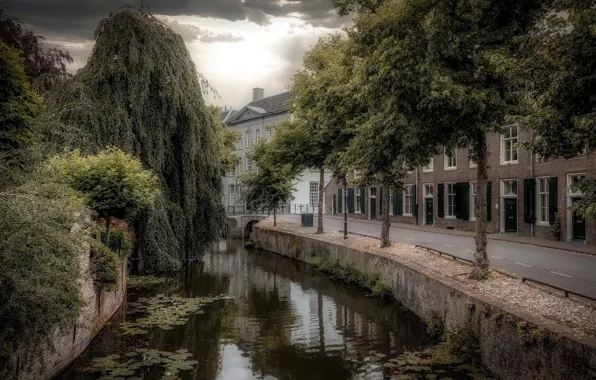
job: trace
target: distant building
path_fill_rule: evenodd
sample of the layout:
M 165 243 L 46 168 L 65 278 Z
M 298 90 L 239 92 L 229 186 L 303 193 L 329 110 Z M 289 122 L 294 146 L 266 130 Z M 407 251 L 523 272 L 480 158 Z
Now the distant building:
M 596 176 L 596 154 L 584 154 L 570 160 L 560 159 L 544 160 L 524 148 L 522 143 L 530 140 L 530 133 L 515 125 L 503 126 L 501 133 L 489 133 L 487 137 L 488 152 L 488 232 L 512 234 L 552 239 L 556 218 L 560 221 L 560 239 L 564 241 L 576 241 L 596 245 L 596 223 L 574 214 L 569 207 L 584 195 L 574 190 L 571 185 L 582 178 Z M 433 157 L 426 166 L 417 168 L 404 178 L 404 189 L 397 191 L 391 190 L 389 211 L 392 221 L 400 223 L 424 225 L 473 231 L 475 227 L 476 164 L 469 159 L 468 148 L 455 150 L 453 157 L 445 153 Z M 366 219 L 381 219 L 383 199 L 387 196 L 379 186 L 359 187 L 354 185 L 354 177 L 358 177 L 358 172 L 350 173 L 345 203 L 343 190 L 333 179 L 325 189 L 326 214 L 341 214 L 346 207 L 351 217 Z
M 239 110 L 227 109 L 222 112 L 220 116 L 223 122 L 231 129 L 242 132 L 242 137 L 237 146 L 236 153 L 239 158 L 239 163 L 235 170 L 227 174 L 223 179 L 224 191 L 223 202 L 229 212 L 236 211 L 244 206 L 240 200 L 237 182 L 238 176 L 247 171 L 258 171 L 249 154 L 254 143 L 260 139 L 270 140 L 275 132 L 273 128 L 269 128 L 282 121 L 290 119 L 290 109 L 288 103 L 292 98 L 292 94 L 288 91 L 265 98 L 265 90 L 261 88 L 254 88 L 253 93 L 253 100 Z M 310 212 L 318 206 L 319 171 L 315 169 L 306 169 L 295 186 L 294 199 L 285 206 L 287 211 L 299 213 L 308 211 Z M 325 184 L 329 183 L 330 175 L 328 172 L 325 177 Z

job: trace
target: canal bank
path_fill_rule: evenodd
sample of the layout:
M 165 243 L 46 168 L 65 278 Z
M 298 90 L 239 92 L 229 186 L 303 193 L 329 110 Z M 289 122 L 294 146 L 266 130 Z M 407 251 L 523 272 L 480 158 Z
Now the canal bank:
M 328 239 L 325 234 L 319 236 L 299 232 L 300 228 L 292 226 L 286 230 L 270 226 L 265 223 L 257 224 L 253 229 L 252 238 L 259 247 L 303 262 L 317 265 L 349 267 L 367 278 L 374 278 L 381 287 L 387 286 L 397 301 L 424 320 L 429 321 L 440 319 L 447 329 L 469 329 L 478 339 L 482 363 L 485 368 L 502 379 L 523 380 L 527 379 L 584 380 L 596 378 L 596 340 L 585 332 L 562 325 L 536 314 L 531 314 L 524 308 L 494 297 L 471 286 L 464 285 L 457 275 L 446 276 L 439 270 L 433 270 L 400 256 L 388 255 L 372 246 L 366 248 L 349 246 L 350 242 Z M 427 260 L 445 260 L 431 255 Z M 450 264 L 444 261 L 445 269 Z

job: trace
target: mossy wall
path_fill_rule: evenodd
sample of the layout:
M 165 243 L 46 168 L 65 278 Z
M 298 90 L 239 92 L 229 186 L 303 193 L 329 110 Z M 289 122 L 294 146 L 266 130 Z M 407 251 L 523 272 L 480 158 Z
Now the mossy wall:
M 596 378 L 596 340 L 578 335 L 571 330 L 562 326 L 544 322 L 520 309 L 506 305 L 499 301 L 468 289 L 458 283 L 417 265 L 394 256 L 386 257 L 378 253 L 356 250 L 341 244 L 320 240 L 315 236 L 305 236 L 273 228 L 256 225 L 251 236 L 258 247 L 311 264 L 324 262 L 354 268 L 357 272 L 379 276 L 380 282 L 389 286 L 395 299 L 426 322 L 441 317 L 446 330 L 461 329 L 470 329 L 478 339 L 482 364 L 487 370 L 502 379 L 523 380 L 586 380 Z

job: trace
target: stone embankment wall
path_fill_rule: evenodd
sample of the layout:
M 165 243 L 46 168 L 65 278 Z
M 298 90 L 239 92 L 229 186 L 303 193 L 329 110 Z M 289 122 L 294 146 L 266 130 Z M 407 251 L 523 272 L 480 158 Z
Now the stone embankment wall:
M 119 269 L 119 275 L 120 283 L 117 291 L 101 292 L 97 290 L 89 273 L 90 262 L 88 253 L 81 255 L 81 268 L 83 275 L 81 290 L 86 301 L 86 306 L 83 310 L 76 326 L 69 329 L 57 329 L 52 334 L 52 347 L 48 346 L 34 348 L 36 355 L 27 355 L 32 359 L 28 361 L 23 360 L 23 355 L 19 355 L 14 358 L 15 367 L 18 362 L 18 369 L 12 373 L 0 373 L 0 378 L 5 379 L 28 380 L 41 380 L 54 378 L 62 371 L 77 357 L 84 351 L 94 337 L 122 305 L 125 299 L 127 278 L 127 266 L 126 259 L 122 260 Z
M 327 260 L 332 263 L 351 264 L 361 272 L 380 275 L 383 282 L 390 286 L 397 301 L 426 321 L 438 317 L 443 318 L 446 328 L 470 328 L 479 339 L 482 364 L 490 372 L 502 379 L 521 380 L 596 380 L 596 340 L 590 337 L 581 336 L 568 328 L 545 321 L 520 309 L 468 289 L 446 277 L 439 277 L 432 272 L 415 264 L 396 257 L 388 258 L 369 252 L 360 251 L 341 244 L 318 239 L 314 236 L 305 236 L 257 225 L 253 229 L 252 238 L 258 247 L 308 263 L 317 260 Z M 525 321 L 531 326 L 540 326 L 539 330 L 521 331 L 519 326 L 524 326 Z M 522 338 L 524 332 L 530 333 Z

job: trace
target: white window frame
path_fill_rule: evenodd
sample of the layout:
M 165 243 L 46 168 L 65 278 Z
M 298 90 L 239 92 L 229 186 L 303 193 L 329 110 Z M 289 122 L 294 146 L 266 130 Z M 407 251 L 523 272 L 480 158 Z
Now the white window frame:
M 230 184 L 228 188 L 228 205 L 230 206 L 234 206 L 236 203 L 236 185 L 234 184 Z
M 518 145 L 519 139 L 519 131 L 518 124 L 513 124 L 506 126 L 502 127 L 500 135 L 500 161 L 501 165 L 505 165 L 518 164 L 519 160 L 519 149 Z M 508 141 L 511 143 L 509 151 L 510 151 L 510 157 L 508 161 L 505 156 L 506 152 L 506 145 Z M 509 132 L 509 137 L 506 137 L 507 132 Z M 513 159 L 514 151 L 515 153 L 515 159 Z M 515 136 L 513 136 L 513 131 L 515 131 Z
M 390 202 L 389 207 L 389 215 L 393 216 L 393 203 L 394 191 L 393 187 L 390 187 L 389 190 L 389 198 Z
M 246 168 L 247 172 L 251 172 L 252 170 L 252 158 L 251 158 L 247 156 L 246 159 L 245 164 L 246 162 Z
M 426 183 L 428 184 L 423 184 L 423 188 L 424 192 L 423 197 L 426 198 L 433 198 L 434 196 L 434 184 L 430 183 Z M 430 188 L 430 192 L 429 190 Z
M 257 142 L 260 138 L 260 129 L 257 129 L 255 133 L 256 133 L 255 135 L 255 139 Z
M 355 212 L 356 214 L 360 214 L 362 212 L 361 207 L 361 190 L 360 188 L 356 188 L 355 191 Z
M 413 185 L 411 184 L 406 184 L 405 186 L 404 184 L 403 195 L 403 216 L 413 216 L 413 210 L 415 206 L 414 207 L 413 200 L 413 192 L 412 194 Z M 409 205 L 409 209 L 408 211 L 408 207 Z
M 571 197 L 580 197 L 584 196 L 582 192 L 576 191 L 577 192 L 572 191 L 571 185 L 573 184 L 575 178 L 581 177 L 583 180 L 586 176 L 586 173 L 575 173 L 571 174 L 567 174 L 567 195 Z
M 359 170 L 355 170 L 354 169 L 353 174 L 354 179 L 358 179 L 361 178 L 362 174 L 363 173 Z
M 316 207 L 318 206 L 319 198 L 319 181 L 310 181 L 309 184 L 309 202 L 311 206 Z
M 246 145 L 245 145 L 247 149 L 251 147 L 252 145 L 252 132 L 251 130 L 247 130 L 246 133 Z
M 501 196 L 504 198 L 517 198 L 519 194 L 519 182 L 517 179 L 513 178 L 511 179 L 502 179 L 501 182 Z M 505 190 L 505 186 L 506 182 L 507 184 L 511 183 L 515 183 L 516 184 L 515 189 L 516 193 L 506 193 Z
M 266 128 L 266 137 L 267 141 L 270 141 L 272 137 L 273 133 L 273 128 L 269 127 L 271 128 Z
M 453 156 L 449 156 L 447 152 L 448 151 L 445 151 L 444 156 L 444 170 L 456 170 L 457 168 L 457 151 L 455 148 L 453 151 Z M 454 163 L 456 165 L 450 165 Z
M 376 187 L 370 187 L 369 190 L 369 194 L 370 194 L 369 196 L 373 198 L 376 198 L 377 193 L 376 191 Z
M 455 187 L 456 183 L 445 183 L 444 205 L 446 206 L 445 215 L 445 219 L 456 219 L 455 210 L 456 203 L 455 205 L 456 198 Z M 452 204 L 449 203 L 450 199 L 452 199 Z M 451 193 L 450 191 L 451 188 Z
M 536 180 L 536 225 L 550 225 L 549 214 L 550 214 L 549 193 L 549 183 L 550 177 L 537 177 Z M 541 184 L 545 184 L 542 189 Z
M 434 168 L 434 157 L 431 157 L 428 163 L 424 166 L 423 165 L 422 172 L 424 173 L 428 173 L 433 172 Z
M 477 168 L 477 164 L 473 159 L 469 159 L 469 168 L 472 169 Z
M 476 219 L 476 213 L 475 215 L 476 207 L 476 195 L 477 197 L 476 181 L 470 181 L 469 184 L 470 188 L 469 213 L 469 220 L 471 221 L 475 221 Z

